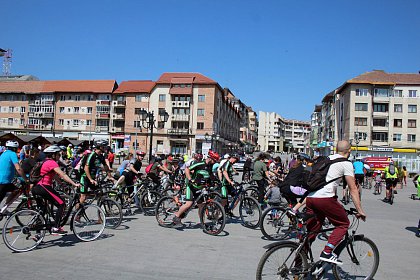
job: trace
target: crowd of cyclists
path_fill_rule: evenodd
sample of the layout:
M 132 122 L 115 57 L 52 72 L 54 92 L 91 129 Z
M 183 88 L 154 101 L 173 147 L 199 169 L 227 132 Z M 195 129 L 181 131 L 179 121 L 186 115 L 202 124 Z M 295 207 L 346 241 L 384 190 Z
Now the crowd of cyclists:
M 55 187 L 53 180 L 63 181 L 80 192 L 80 203 L 84 203 L 91 193 L 105 185 L 113 191 L 123 188 L 129 195 L 137 192 L 138 182 L 147 182 L 156 190 L 162 191 L 162 176 L 166 177 L 171 189 L 182 192 L 182 200 L 174 197 L 179 205 L 171 220 L 174 226 L 181 225 L 184 214 L 191 206 L 203 188 L 211 186 L 219 193 L 220 202 L 227 216 L 235 216 L 229 206 L 229 198 L 235 195 L 237 183 L 234 179 L 236 172 L 233 165 L 242 157 L 237 154 L 220 155 L 211 149 L 206 156 L 198 152 L 191 157 L 180 155 L 154 156 L 144 167 L 145 151 L 135 151 L 125 156 L 118 168 L 114 171 L 115 156 L 106 141 L 96 141 L 92 147 L 85 149 L 79 147 L 51 145 L 47 147 L 33 147 L 26 145 L 18 152 L 19 144 L 15 141 L 7 141 L 0 157 L 0 204 L 9 193 L 5 206 L 16 199 L 15 195 L 17 187 L 14 180 L 17 175 L 24 184 L 31 184 L 32 195 L 50 202 L 56 207 L 54 218 L 55 224 L 51 233 L 55 235 L 63 235 L 67 233 L 60 225 L 66 202 L 62 195 Z M 296 215 L 305 204 L 305 212 L 316 214 L 315 219 L 307 225 L 315 229 L 321 227 L 326 219 L 335 226 L 319 259 L 340 265 L 341 261 L 334 255 L 333 251 L 350 225 L 343 207 L 337 200 L 337 191 L 342 178 L 344 191 L 351 197 L 360 218 L 364 220 L 366 216 L 361 205 L 361 187 L 370 169 L 359 160 L 353 161 L 337 161 L 332 164 L 326 178 L 329 183 L 320 190 L 309 192 L 304 185 L 305 173 L 316 162 L 316 158 L 312 158 L 305 154 L 299 154 L 283 161 L 278 157 L 272 157 L 266 153 L 260 153 L 255 160 L 248 155 L 245 162 L 242 179 L 255 189 L 254 195 L 261 209 L 282 204 L 285 199 L 290 213 Z M 386 196 L 383 201 L 388 202 L 399 177 L 398 170 L 392 162 L 381 174 L 377 172 L 369 177 L 386 180 Z M 348 141 L 339 141 L 337 145 L 337 154 L 330 156 L 331 161 L 340 158 L 348 159 L 351 153 L 351 147 Z M 30 183 L 31 173 L 36 167 L 39 162 L 39 181 Z M 134 194 L 134 206 L 140 208 L 142 202 L 138 196 Z M 7 216 L 7 208 L 0 211 L 3 216 Z

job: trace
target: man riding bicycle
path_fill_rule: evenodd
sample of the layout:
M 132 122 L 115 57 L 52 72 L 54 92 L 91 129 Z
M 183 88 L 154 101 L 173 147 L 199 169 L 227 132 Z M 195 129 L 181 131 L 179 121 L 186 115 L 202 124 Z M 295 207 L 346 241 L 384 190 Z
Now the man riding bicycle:
M 348 185 L 355 207 L 358 212 L 357 217 L 367 218 L 362 208 L 359 196 L 359 192 L 355 183 L 353 167 L 350 161 L 339 161 L 331 164 L 328 171 L 326 181 L 332 181 L 319 190 L 309 193 L 306 199 L 307 211 L 307 215 L 315 214 L 315 218 L 311 219 L 308 223 L 308 230 L 314 232 L 320 230 L 326 217 L 333 224 L 335 228 L 329 237 L 328 242 L 320 256 L 320 260 L 336 264 L 341 266 L 342 263 L 333 252 L 334 248 L 339 244 L 345 235 L 349 227 L 350 223 L 345 210 L 341 204 L 337 200 L 336 190 L 339 185 L 339 180 L 333 180 L 344 177 Z M 351 144 L 347 141 L 339 141 L 337 144 L 337 154 L 331 155 L 329 160 L 334 160 L 340 158 L 349 158 L 351 151 Z M 315 240 L 317 234 L 313 234 L 310 238 L 311 243 Z
M 365 174 L 364 165 L 358 157 L 354 163 L 353 161 L 353 165 L 355 177 L 356 186 L 358 187 L 360 193 L 360 188 L 363 183 Z
M 233 194 L 235 190 L 233 186 L 234 186 L 233 175 L 233 164 L 235 164 L 238 160 L 239 162 L 239 156 L 235 154 L 232 154 L 229 159 L 220 167 L 222 172 L 222 179 L 221 181 L 222 185 L 221 192 L 222 198 L 221 202 L 222 206 L 224 206 L 226 213 L 232 215 L 228 208 L 227 201 L 228 203 L 228 194 L 232 195 Z
M 8 192 L 13 192 L 16 190 L 16 186 L 12 182 L 15 176 L 15 171 L 17 171 L 20 176 L 24 179 L 27 184 L 28 180 L 23 170 L 20 166 L 18 162 L 18 158 L 16 153 L 19 146 L 18 141 L 7 141 L 5 146 L 6 150 L 1 154 L 0 159 L 0 204 Z M 14 200 L 16 195 L 10 195 L 5 203 L 7 204 L 13 200 Z
M 205 180 L 215 180 L 212 170 L 212 165 L 216 162 L 220 160 L 219 154 L 210 150 L 208 156 L 206 160 L 195 163 L 189 167 L 185 168 L 186 184 L 186 203 L 180 207 L 180 209 L 175 214 L 173 221 L 174 225 L 181 225 L 181 218 L 183 213 L 190 208 L 194 201 L 199 195 L 198 191 L 201 190 L 203 184 Z
M 393 162 L 391 161 L 389 165 L 390 166 L 385 167 L 384 173 L 385 171 L 386 191 L 386 197 L 382 200 L 385 202 L 389 202 L 390 200 L 391 194 L 394 190 L 398 181 L 398 170 L 395 166 Z

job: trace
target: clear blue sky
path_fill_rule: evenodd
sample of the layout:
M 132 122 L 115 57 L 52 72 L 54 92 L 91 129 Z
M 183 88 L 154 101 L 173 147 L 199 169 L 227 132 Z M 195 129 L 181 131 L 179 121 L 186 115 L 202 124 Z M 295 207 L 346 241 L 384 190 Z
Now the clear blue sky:
M 32 74 L 43 80 L 78 79 L 114 79 L 118 81 L 147 79 L 156 81 L 163 72 L 199 72 L 215 80 L 223 87 L 229 87 L 236 96 L 256 111 L 275 112 L 289 119 L 309 120 L 315 104 L 319 104 L 324 96 L 347 80 L 360 74 L 375 69 L 381 69 L 388 72 L 417 73 L 420 69 L 420 0 L 391 1 L 355 0 L 350 1 L 272 0 L 268 1 L 228 0 L 155 0 L 151 1 L 80 0 L 64 1 L 2 0 L 1 11 L 0 49 L 13 48 L 12 74 Z

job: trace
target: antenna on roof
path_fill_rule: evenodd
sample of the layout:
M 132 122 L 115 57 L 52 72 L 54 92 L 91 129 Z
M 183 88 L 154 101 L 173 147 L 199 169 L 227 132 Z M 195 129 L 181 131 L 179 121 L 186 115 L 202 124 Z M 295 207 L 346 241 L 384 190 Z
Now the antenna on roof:
M 10 49 L 5 50 L 0 48 L 0 56 L 4 57 L 3 58 L 3 75 L 6 76 L 10 76 L 11 74 L 12 53 L 12 50 Z

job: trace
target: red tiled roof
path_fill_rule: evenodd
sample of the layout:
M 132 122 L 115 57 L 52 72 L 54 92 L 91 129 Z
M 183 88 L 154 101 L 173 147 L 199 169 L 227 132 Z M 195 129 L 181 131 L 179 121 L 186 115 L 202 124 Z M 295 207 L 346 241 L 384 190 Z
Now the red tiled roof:
M 354 78 L 347 81 L 347 83 L 357 83 L 380 84 L 389 84 L 393 85 L 396 84 L 411 85 L 416 84 L 420 85 L 420 74 L 410 73 L 387 73 L 381 70 L 375 70 L 373 71 L 364 73 Z
M 138 81 L 123 81 L 115 91 L 114 93 L 151 93 L 152 89 L 155 87 L 156 83 L 150 80 L 140 80 Z
M 108 93 L 112 93 L 117 86 L 116 80 L 79 80 L 81 81 L 73 80 L 64 80 L 62 81 L 14 81 L 0 82 L 0 93 L 44 93 L 65 92 Z
M 199 73 L 163 73 L 156 83 L 159 84 L 183 83 L 202 84 L 217 84 L 216 82 L 209 78 Z

